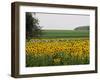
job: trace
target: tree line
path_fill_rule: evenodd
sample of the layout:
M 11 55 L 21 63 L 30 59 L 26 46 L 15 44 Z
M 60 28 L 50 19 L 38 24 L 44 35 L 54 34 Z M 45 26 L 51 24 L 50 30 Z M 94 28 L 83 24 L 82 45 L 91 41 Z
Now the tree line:
M 35 13 L 32 15 L 32 13 L 28 12 L 26 12 L 26 39 L 29 39 L 41 36 L 42 31 L 41 30 L 41 26 L 39 26 L 39 19 L 34 16 L 33 18 L 33 15 L 36 15 L 36 13 Z

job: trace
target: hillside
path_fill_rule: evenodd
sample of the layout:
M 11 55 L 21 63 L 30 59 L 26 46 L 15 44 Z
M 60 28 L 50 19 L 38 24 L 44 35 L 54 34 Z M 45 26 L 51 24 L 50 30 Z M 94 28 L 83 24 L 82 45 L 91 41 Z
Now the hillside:
M 89 30 L 89 26 L 80 26 L 74 29 L 75 30 Z

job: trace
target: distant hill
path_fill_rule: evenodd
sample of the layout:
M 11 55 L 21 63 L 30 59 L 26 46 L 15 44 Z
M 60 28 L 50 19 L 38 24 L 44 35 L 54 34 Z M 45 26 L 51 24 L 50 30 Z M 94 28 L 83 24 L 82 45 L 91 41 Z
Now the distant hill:
M 89 26 L 80 26 L 74 29 L 75 30 L 89 30 Z

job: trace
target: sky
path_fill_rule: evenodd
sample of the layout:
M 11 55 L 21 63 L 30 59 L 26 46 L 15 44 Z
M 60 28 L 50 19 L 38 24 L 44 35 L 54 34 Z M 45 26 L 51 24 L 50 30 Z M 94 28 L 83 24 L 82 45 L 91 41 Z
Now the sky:
M 88 15 L 82 15 L 68 14 L 57 14 L 43 13 L 36 13 L 35 17 L 39 19 L 39 25 L 42 26 L 42 29 L 57 30 L 72 30 L 76 28 L 76 27 L 83 26 L 89 26 L 90 22 L 90 16 Z M 34 13 L 31 14 L 34 16 Z

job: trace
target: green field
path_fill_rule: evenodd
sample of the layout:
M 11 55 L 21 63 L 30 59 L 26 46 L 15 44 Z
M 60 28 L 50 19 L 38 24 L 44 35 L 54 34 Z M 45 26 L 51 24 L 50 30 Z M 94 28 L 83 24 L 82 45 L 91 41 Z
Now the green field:
M 84 38 L 89 37 L 89 31 L 87 30 L 78 30 L 80 31 L 76 30 L 42 30 L 42 38 L 82 38 L 86 37 Z

